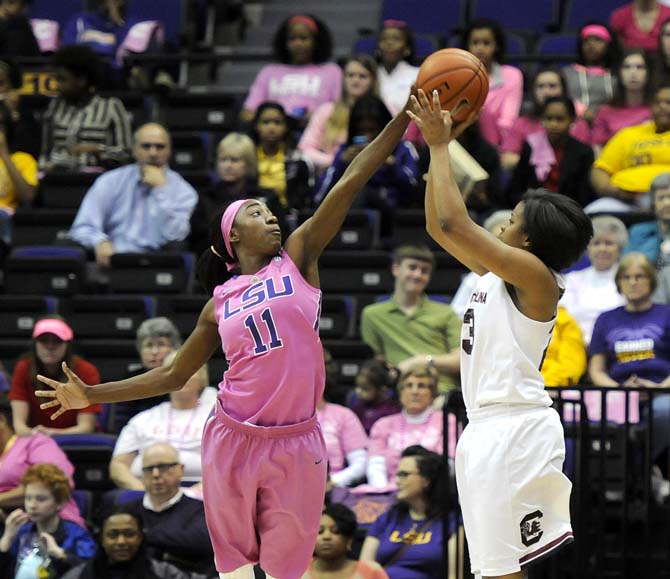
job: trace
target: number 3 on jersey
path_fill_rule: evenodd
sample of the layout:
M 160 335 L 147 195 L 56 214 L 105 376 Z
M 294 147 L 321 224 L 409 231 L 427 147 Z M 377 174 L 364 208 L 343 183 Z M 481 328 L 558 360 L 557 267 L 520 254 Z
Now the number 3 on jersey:
M 266 345 L 263 340 L 257 324 L 253 315 L 247 316 L 244 321 L 244 325 L 250 333 L 254 341 L 255 346 L 254 351 L 255 355 L 266 353 L 270 349 L 280 348 L 284 345 L 277 332 L 270 308 L 266 308 L 261 312 L 260 317 L 267 327 L 270 337 L 270 342 Z
M 461 336 L 462 340 L 461 342 L 462 348 L 466 354 L 471 355 L 473 350 L 475 331 L 474 325 L 475 321 L 474 316 L 474 310 L 471 308 L 466 311 L 464 315 Z

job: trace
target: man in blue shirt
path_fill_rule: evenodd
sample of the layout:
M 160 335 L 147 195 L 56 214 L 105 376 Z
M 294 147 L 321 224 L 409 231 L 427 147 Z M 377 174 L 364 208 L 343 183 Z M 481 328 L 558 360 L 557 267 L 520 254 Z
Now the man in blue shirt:
M 100 176 L 86 194 L 69 234 L 72 239 L 95 252 L 96 263 L 103 267 L 109 266 L 111 256 L 115 253 L 142 253 L 160 249 L 168 244 L 185 240 L 190 230 L 189 220 L 197 201 L 198 195 L 191 185 L 167 166 L 172 151 L 170 137 L 164 126 L 154 123 L 149 123 L 139 127 L 134 136 L 133 153 L 136 163 L 112 170 Z

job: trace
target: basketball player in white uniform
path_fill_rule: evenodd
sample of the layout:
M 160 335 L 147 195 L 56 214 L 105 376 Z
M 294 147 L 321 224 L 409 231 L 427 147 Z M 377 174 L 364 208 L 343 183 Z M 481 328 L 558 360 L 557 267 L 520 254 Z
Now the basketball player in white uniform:
M 496 238 L 471 220 L 451 171 L 447 144 L 462 127 L 452 130 L 450 113 L 441 111 L 436 93 L 430 99 L 420 90 L 410 115 L 421 130 L 432 154 L 425 199 L 427 230 L 440 245 L 481 277 L 467 305 L 462 331 L 461 373 L 463 394 L 470 421 L 457 446 L 456 473 L 466 535 L 469 543 L 472 571 L 479 577 L 522 578 L 524 567 L 572 540 L 569 509 L 571 483 L 561 471 L 565 455 L 564 435 L 558 414 L 553 410 L 539 371 L 555 320 L 557 303 L 562 292 L 561 278 L 556 272 L 572 264 L 582 255 L 592 235 L 591 222 L 578 205 L 567 197 L 541 190 L 529 192 L 515 208 L 508 224 Z

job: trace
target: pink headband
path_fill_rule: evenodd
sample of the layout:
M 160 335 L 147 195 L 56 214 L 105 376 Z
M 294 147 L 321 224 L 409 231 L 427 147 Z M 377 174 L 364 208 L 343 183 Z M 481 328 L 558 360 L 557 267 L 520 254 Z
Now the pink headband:
M 302 24 L 308 27 L 314 34 L 318 34 L 318 26 L 315 20 L 309 16 L 303 15 L 297 15 L 289 18 L 289 25 L 298 24 Z
M 226 249 L 231 258 L 235 259 L 236 257 L 230 243 L 230 233 L 236 217 L 239 211 L 245 203 L 252 200 L 250 199 L 241 199 L 230 204 L 225 211 L 221 220 L 221 230 Z M 229 272 L 239 265 L 236 261 L 233 263 L 226 263 L 226 266 Z
M 587 26 L 583 28 L 581 34 L 581 38 L 585 38 L 591 36 L 597 37 L 608 42 L 611 42 L 611 36 L 609 32 L 605 26 L 600 25 L 596 24 L 592 24 Z

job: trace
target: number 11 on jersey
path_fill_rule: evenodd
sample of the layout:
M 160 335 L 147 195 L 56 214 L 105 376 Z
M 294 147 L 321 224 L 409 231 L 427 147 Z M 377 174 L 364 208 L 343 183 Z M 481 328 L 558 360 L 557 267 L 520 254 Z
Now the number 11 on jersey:
M 244 319 L 244 324 L 250 333 L 254 341 L 255 346 L 254 351 L 255 355 L 266 353 L 270 349 L 279 348 L 283 346 L 283 342 L 278 335 L 270 308 L 266 308 L 261 312 L 260 317 L 267 327 L 271 339 L 267 345 L 264 343 L 254 316 L 251 314 Z

